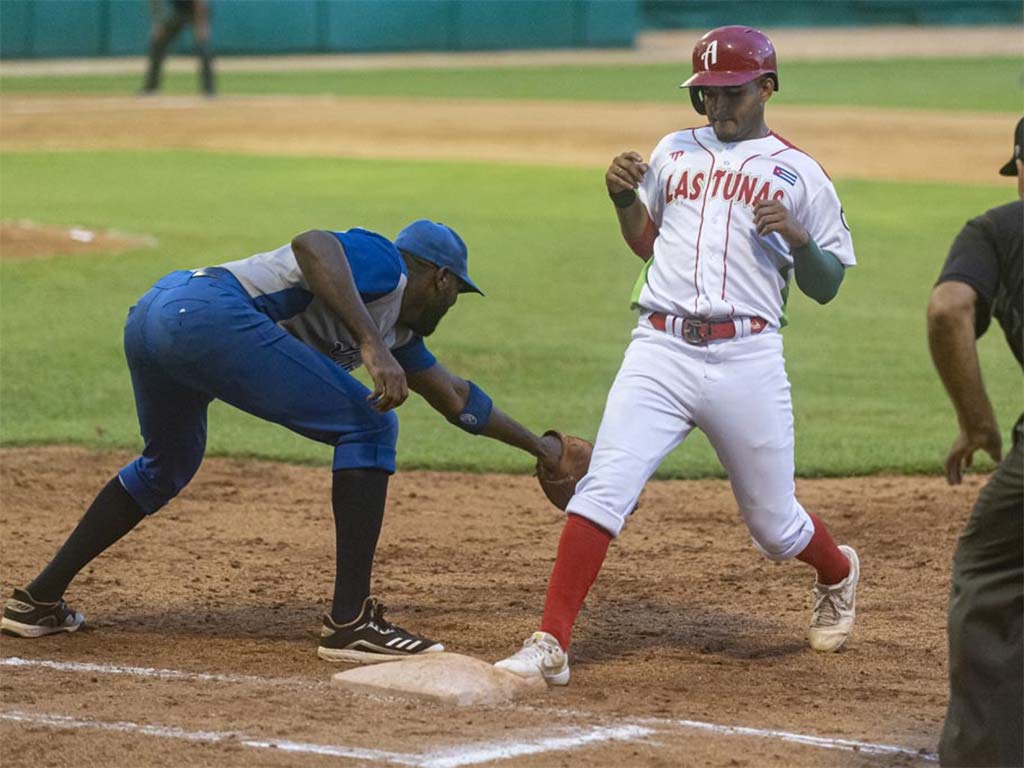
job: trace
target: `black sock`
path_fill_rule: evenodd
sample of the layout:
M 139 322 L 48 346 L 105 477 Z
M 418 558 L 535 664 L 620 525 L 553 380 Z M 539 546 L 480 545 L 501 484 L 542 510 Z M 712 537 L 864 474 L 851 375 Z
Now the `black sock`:
M 42 602 L 52 602 L 61 598 L 72 580 L 82 568 L 138 524 L 145 516 L 142 510 L 122 486 L 116 475 L 100 492 L 69 537 L 48 565 L 26 588 L 33 598 Z
M 332 503 L 336 530 L 336 575 L 331 617 L 338 624 L 350 622 L 358 616 L 365 600 L 369 596 L 373 561 L 383 518 L 389 477 L 386 471 L 374 469 L 340 469 L 333 473 Z
M 200 72 L 201 86 L 204 94 L 209 95 L 215 94 L 212 51 L 209 43 L 197 43 L 196 47 L 200 62 Z

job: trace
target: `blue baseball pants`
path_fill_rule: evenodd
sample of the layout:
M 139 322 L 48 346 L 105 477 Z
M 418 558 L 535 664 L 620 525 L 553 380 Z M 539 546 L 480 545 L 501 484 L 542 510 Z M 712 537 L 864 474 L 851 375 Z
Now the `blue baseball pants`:
M 380 469 L 394 473 L 398 422 L 394 412 L 378 413 L 368 403 L 369 390 L 330 358 L 288 334 L 266 315 L 257 310 L 242 286 L 225 270 L 216 270 L 217 276 L 198 276 L 189 271 L 176 271 L 162 278 L 129 311 L 124 334 L 124 347 L 130 371 L 139 423 L 145 444 L 144 453 L 118 473 L 123 486 L 148 515 L 158 510 L 186 486 L 201 465 L 206 443 L 208 404 L 216 398 L 265 420 L 275 422 L 309 438 L 334 446 L 333 469 Z

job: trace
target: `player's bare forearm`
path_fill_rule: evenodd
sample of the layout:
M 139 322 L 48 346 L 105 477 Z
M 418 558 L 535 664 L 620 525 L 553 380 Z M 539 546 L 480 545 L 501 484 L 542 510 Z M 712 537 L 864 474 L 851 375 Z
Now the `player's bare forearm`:
M 439 363 L 428 369 L 408 374 L 409 386 L 424 398 L 430 405 L 450 422 L 456 423 L 467 404 L 470 392 L 469 382 L 448 371 Z M 538 458 L 556 459 L 561 446 L 556 439 L 539 437 L 495 406 L 491 410 L 489 419 L 481 434 L 520 449 Z
M 492 411 L 491 419 L 483 433 L 486 436 L 522 450 L 535 457 L 545 460 L 557 460 L 560 445 L 556 438 L 544 437 L 535 434 L 496 407 Z
M 650 167 L 636 151 L 627 151 L 615 157 L 606 172 L 605 179 L 607 189 L 614 205 L 623 238 L 633 251 L 644 260 L 649 259 L 653 253 L 653 243 L 657 233 L 646 207 L 639 201 L 636 191 Z
M 196 0 L 194 7 L 194 33 L 198 41 L 205 43 L 209 41 L 210 32 L 209 15 L 209 9 L 205 0 Z
M 995 416 L 983 383 L 975 338 L 975 313 L 976 293 L 969 285 L 950 280 L 935 287 L 929 301 L 927 317 L 929 347 L 933 362 L 954 406 L 961 428 L 965 431 L 990 428 L 996 424 Z
M 375 409 L 382 412 L 400 406 L 408 396 L 408 386 L 404 372 L 387 347 L 359 294 L 342 245 L 331 233 L 320 230 L 311 230 L 295 237 L 291 244 L 298 265 L 312 293 L 326 305 L 341 321 L 359 344 L 363 362 L 374 383 L 375 387 L 369 398 Z
M 299 266 L 313 294 L 323 301 L 353 335 L 360 345 L 373 342 L 382 343 L 380 335 L 357 291 L 354 279 L 343 248 L 337 238 L 325 231 L 311 230 L 292 239 L 292 248 Z

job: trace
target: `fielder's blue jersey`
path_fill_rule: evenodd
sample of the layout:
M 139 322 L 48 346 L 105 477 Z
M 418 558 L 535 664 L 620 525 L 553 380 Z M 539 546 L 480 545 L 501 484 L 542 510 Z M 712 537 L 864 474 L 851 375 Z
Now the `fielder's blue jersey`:
M 255 306 L 291 335 L 328 356 L 341 367 L 350 371 L 362 365 L 361 352 L 357 343 L 344 325 L 311 290 L 298 264 L 290 244 L 277 249 L 219 265 L 231 272 L 252 299 Z M 332 232 L 344 249 L 359 294 L 382 337 L 406 372 L 423 370 L 435 364 L 436 360 L 425 345 L 422 338 L 398 323 L 402 298 L 408 279 L 408 271 L 399 251 L 391 241 L 376 233 L 360 228 L 354 228 L 344 232 Z

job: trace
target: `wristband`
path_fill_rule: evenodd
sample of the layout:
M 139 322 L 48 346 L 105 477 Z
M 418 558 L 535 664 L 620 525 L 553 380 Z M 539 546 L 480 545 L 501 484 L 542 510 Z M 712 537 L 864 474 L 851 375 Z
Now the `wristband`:
M 629 207 L 637 200 L 637 192 L 633 189 L 628 189 L 617 192 L 609 192 L 609 196 L 615 206 L 624 209 Z
M 481 434 L 487 426 L 493 410 L 493 401 L 484 391 L 471 381 L 467 381 L 469 392 L 466 402 L 461 413 L 449 422 L 471 434 Z

